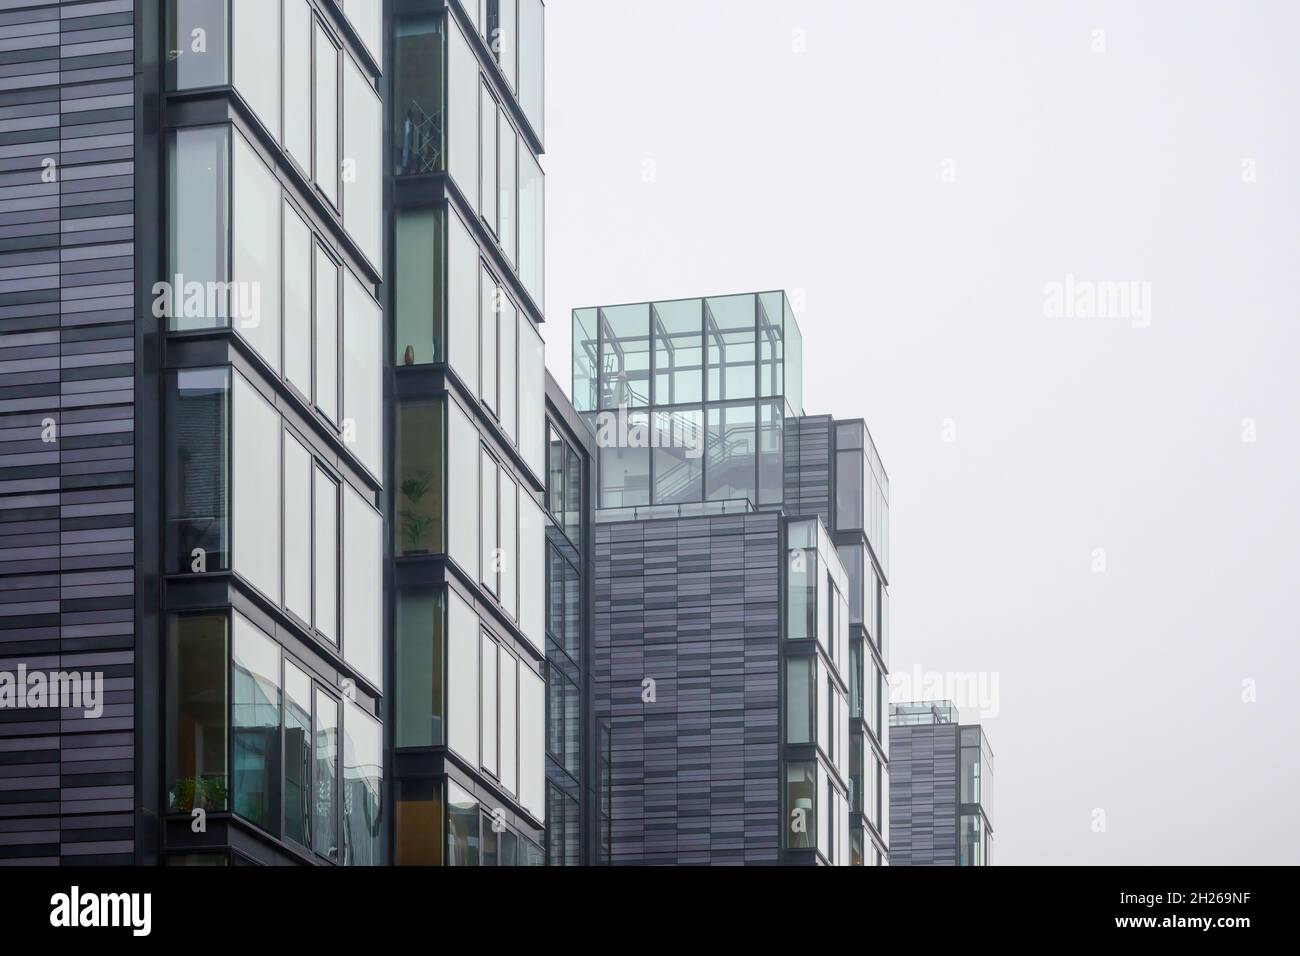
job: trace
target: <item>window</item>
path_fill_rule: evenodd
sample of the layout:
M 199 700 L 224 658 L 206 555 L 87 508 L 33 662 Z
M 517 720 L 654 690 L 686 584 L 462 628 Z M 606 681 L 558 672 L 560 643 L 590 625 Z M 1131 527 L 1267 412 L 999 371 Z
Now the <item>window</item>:
M 447 317 L 448 363 L 472 394 L 478 394 L 479 368 L 479 297 L 481 284 L 478 247 L 458 215 L 449 208 L 447 217 L 448 235 L 448 308 Z
M 316 331 L 316 406 L 332 422 L 338 422 L 338 288 L 339 268 L 318 244 L 315 257 L 316 315 L 315 323 Z
M 381 166 L 382 124 L 380 100 L 364 75 L 349 56 L 345 58 L 343 93 L 343 212 L 344 226 L 357 242 L 366 258 L 377 268 L 382 265 L 382 173 Z M 378 3 L 367 0 L 366 6 L 381 7 Z
M 339 636 L 337 624 L 338 618 L 338 484 L 319 467 L 314 472 L 314 492 L 315 540 L 313 555 L 313 566 L 315 585 L 315 628 L 329 643 L 337 645 Z
M 357 705 L 344 699 L 344 831 L 343 864 L 354 866 L 376 866 L 381 864 L 382 754 L 382 726 Z
M 518 380 L 517 343 L 518 309 L 504 291 L 500 289 L 499 338 L 500 399 L 499 416 L 502 428 L 511 442 L 518 443 Z
M 523 285 L 539 309 L 545 308 L 544 282 L 545 206 L 544 178 L 540 167 L 530 150 L 520 141 L 518 166 L 519 188 L 518 220 L 519 240 L 518 274 Z
M 280 371 L 280 230 L 281 200 L 279 184 L 274 175 L 241 135 L 235 135 L 233 143 L 234 197 L 232 221 L 233 251 L 232 274 L 240 307 L 231 311 L 235 328 L 276 372 Z
M 864 496 L 863 475 L 865 460 L 861 451 L 841 451 L 836 454 L 835 496 L 835 525 L 837 530 L 863 528 L 863 514 Z
M 168 512 L 167 529 L 168 570 L 192 574 L 230 569 L 229 504 L 230 369 L 225 367 L 212 369 L 188 369 L 176 371 L 173 386 L 169 389 L 167 413 L 170 425 L 165 431 Z
M 445 246 L 443 229 L 447 214 L 443 208 L 435 209 L 399 209 L 396 214 L 395 265 L 396 280 L 395 361 L 400 367 L 446 361 L 443 297 L 446 287 L 443 268 Z
M 311 62 L 313 18 L 309 0 L 284 0 L 284 145 L 288 153 L 309 176 L 311 168 L 312 80 Z
M 817 764 L 812 761 L 787 762 L 786 769 L 786 792 L 785 799 L 787 819 L 786 836 L 786 847 L 794 849 L 808 849 L 814 847 L 813 836 L 817 831 L 816 792 Z
M 498 189 L 497 146 L 498 123 L 497 116 L 497 105 L 487 85 L 483 83 L 480 94 L 480 116 L 479 120 L 480 136 L 480 195 L 479 210 L 482 218 L 493 233 L 498 232 L 497 211 Z
M 445 19 L 441 17 L 399 17 L 394 26 L 396 64 L 392 74 L 394 87 L 394 161 L 398 175 L 418 175 L 444 171 L 446 162 L 445 143 L 444 80 L 446 61 L 444 37 Z
M 499 682 L 500 734 L 499 777 L 501 784 L 508 792 L 516 793 L 518 788 L 518 714 L 517 697 L 518 663 L 514 657 L 502 649 L 499 656 Z
M 519 799 L 523 807 L 539 821 L 545 821 L 544 770 L 544 738 L 545 716 L 544 686 L 541 678 L 528 667 L 521 667 L 519 677 L 519 775 Z
M 343 499 L 343 647 L 345 660 L 376 687 L 382 687 L 382 573 L 383 569 L 382 518 L 350 485 L 345 485 Z
M 232 730 L 231 734 L 233 801 L 234 812 L 271 833 L 279 832 L 280 744 L 280 647 L 257 627 L 237 612 L 233 612 L 232 697 Z
M 284 369 L 285 379 L 310 401 L 312 389 L 312 233 L 308 226 L 292 207 L 286 203 L 284 209 Z
M 382 3 L 378 3 L 373 0 L 341 0 L 345 14 L 361 38 L 366 48 L 378 63 L 382 63 Z
M 286 838 L 302 846 L 309 846 L 312 794 L 312 681 L 299 668 L 286 661 L 284 667 L 284 832 Z
M 544 477 L 546 447 L 544 346 L 541 336 L 530 321 L 521 316 L 519 323 L 518 363 L 519 367 L 518 401 L 520 409 L 519 434 L 519 450 L 526 464 L 540 480 Z
M 516 483 L 504 469 L 500 473 L 500 498 L 499 517 L 500 539 L 500 583 L 498 596 L 503 608 L 511 618 L 516 618 L 518 611 L 518 492 Z
M 706 379 L 706 398 L 710 401 L 750 399 L 756 397 L 757 363 L 756 298 L 752 294 L 705 299 Z
M 447 804 L 448 818 L 447 833 L 448 845 L 446 863 L 451 866 L 479 866 L 479 841 L 480 819 L 478 802 L 455 783 L 447 780 Z
M 518 25 L 516 0 L 489 0 L 497 6 L 498 31 L 493 49 L 509 86 L 514 89 L 517 81 L 516 44 Z
M 446 133 L 447 165 L 448 171 L 471 208 L 477 208 L 479 166 L 477 153 L 479 145 L 478 124 L 480 85 L 477 61 L 454 18 L 448 17 L 448 80 Z
M 480 467 L 479 471 L 481 484 L 480 505 L 480 580 L 494 595 L 499 591 L 499 571 L 501 559 L 498 542 L 497 490 L 498 465 L 485 448 L 480 448 Z
M 315 116 L 316 136 L 315 159 L 315 182 L 332 205 L 338 206 L 338 181 L 340 168 L 338 158 L 338 49 L 318 22 L 315 27 Z
M 793 640 L 812 639 L 817 634 L 817 602 L 818 556 L 815 548 L 792 548 L 788 553 L 787 582 L 787 638 Z
M 344 272 L 343 323 L 343 438 L 355 456 L 372 475 L 377 476 L 382 472 L 383 396 L 381 360 L 383 327 L 380 307 L 348 268 Z
M 982 854 L 983 844 L 982 821 L 979 815 L 960 815 L 960 852 L 958 866 L 983 866 Z
M 498 323 L 500 311 L 500 294 L 494 277 L 485 268 L 481 268 L 480 313 L 480 385 L 479 396 L 488 409 L 496 414 L 500 405 L 497 390 L 498 334 Z
M 519 0 L 518 20 L 519 48 L 519 95 L 520 103 L 530 123 L 540 139 L 544 133 L 544 9 L 542 0 Z
M 525 637 L 539 653 L 545 653 L 545 526 L 543 512 L 530 494 L 520 492 L 519 509 L 519 626 Z
M 498 710 L 497 693 L 498 689 L 497 644 L 487 632 L 482 632 L 480 641 L 481 651 L 479 671 L 480 691 L 481 765 L 485 771 L 494 776 L 498 774 L 498 747 L 497 726 Z
M 401 590 L 397 596 L 397 689 L 395 699 L 397 714 L 395 739 L 397 748 L 439 746 L 445 742 L 443 712 L 444 604 L 443 591 Z
M 405 402 L 397 404 L 396 478 L 397 482 L 397 551 L 398 555 L 437 552 L 443 549 L 443 401 Z
M 168 71 L 170 89 L 189 89 L 225 85 L 227 81 L 227 17 L 225 0 L 171 0 L 168 13 L 170 27 Z
M 651 313 L 654 337 L 654 405 L 700 404 L 703 400 L 703 327 L 702 299 L 690 299 L 651 304 Z
M 167 811 L 186 814 L 196 807 L 211 811 L 226 811 L 228 794 L 227 753 L 228 653 L 227 638 L 228 618 L 225 612 L 173 616 L 169 623 L 166 653 L 166 769 L 168 793 Z
M 447 659 L 448 739 L 450 747 L 473 766 L 478 766 L 479 760 L 478 700 L 478 619 L 472 608 L 453 590 L 448 590 Z
M 480 444 L 477 430 L 457 403 L 449 398 L 447 402 L 448 426 L 448 455 L 450 461 L 463 463 L 460 467 L 447 468 L 448 486 L 447 519 L 448 553 L 467 574 L 473 575 L 479 567 L 479 479 L 475 468 L 464 466 L 475 461 L 479 453 Z
M 498 226 L 498 239 L 507 259 L 513 266 L 517 264 L 516 235 L 516 223 L 518 199 L 518 185 L 516 175 L 516 165 L 519 146 L 517 136 L 504 111 L 500 111 L 498 117 L 499 139 Z
M 748 499 L 756 503 L 758 499 L 755 484 L 755 446 L 756 436 L 755 407 L 751 404 L 713 407 L 707 408 L 706 483 L 706 495 L 708 500 Z
M 397 781 L 395 832 L 395 862 L 397 866 L 441 866 L 444 858 L 444 805 L 442 797 L 443 781 L 435 778 L 408 778 Z
M 786 743 L 799 744 L 812 742 L 812 695 L 815 690 L 813 678 L 814 657 L 791 657 L 786 660 L 787 683 L 786 688 Z
M 217 126 L 178 130 L 171 139 L 168 201 L 169 275 L 173 290 L 166 310 L 169 331 L 208 329 L 226 325 L 230 317 L 227 296 L 217 296 L 215 283 L 226 283 L 230 276 L 229 244 L 230 240 L 229 206 L 231 126 Z M 155 297 L 162 290 L 154 286 Z
M 275 0 L 262 0 L 252 3 L 236 1 L 232 3 L 233 65 L 234 87 L 251 107 L 276 142 L 280 140 L 280 52 L 280 3 Z
M 314 851 L 329 859 L 337 859 L 338 847 L 337 803 L 338 739 L 338 700 L 317 687 L 315 696 L 316 702 L 314 721 L 314 781 L 312 843 Z
M 312 507 L 313 466 L 311 453 L 286 430 L 283 435 L 284 475 L 284 563 L 284 607 L 309 626 L 312 620 L 312 583 L 314 560 L 312 541 L 313 512 Z
M 277 601 L 280 594 L 280 504 L 281 484 L 280 467 L 281 425 L 278 413 L 240 374 L 235 373 L 233 388 L 233 474 L 232 493 L 234 569 L 265 595 Z

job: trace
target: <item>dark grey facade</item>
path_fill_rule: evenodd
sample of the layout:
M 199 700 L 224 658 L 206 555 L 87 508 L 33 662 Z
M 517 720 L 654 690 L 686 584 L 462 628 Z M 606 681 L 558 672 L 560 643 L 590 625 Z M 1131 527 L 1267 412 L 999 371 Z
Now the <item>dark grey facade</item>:
M 993 756 L 981 725 L 961 725 L 958 709 L 948 701 L 891 704 L 891 745 L 890 807 L 891 861 L 892 865 L 927 866 L 991 865 L 993 850 Z
M 596 525 L 595 717 L 611 722 L 612 863 L 616 865 L 667 864 L 776 864 L 779 859 L 779 762 L 780 515 L 773 512 Z
M 135 4 L 129 0 L 59 4 L 6 1 L 0 11 L 0 316 L 0 671 L 99 672 L 103 677 L 103 714 L 94 720 L 76 708 L 0 709 L 0 864 L 123 864 L 136 859 L 137 768 L 140 743 L 135 708 L 137 683 L 135 430 L 137 373 L 135 185 L 136 164 Z

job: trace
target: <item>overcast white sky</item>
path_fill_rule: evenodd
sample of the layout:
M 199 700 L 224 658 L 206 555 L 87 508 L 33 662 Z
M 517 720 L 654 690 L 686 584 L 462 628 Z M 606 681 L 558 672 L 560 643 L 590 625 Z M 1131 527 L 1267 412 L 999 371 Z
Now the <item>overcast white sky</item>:
M 802 290 L 806 410 L 867 419 L 892 481 L 892 670 L 996 671 L 1001 713 L 984 723 L 997 757 L 997 863 L 1293 863 L 1300 855 L 1300 504 L 1300 330 L 1300 133 L 1300 5 L 1292 2 L 933 2 L 929 0 L 549 0 L 547 30 L 548 366 L 568 388 L 569 311 L 576 306 L 776 288 Z M 1045 318 L 1043 287 L 1072 274 L 1081 280 L 1150 282 L 1150 327 L 1122 318 Z M 1256 681 L 1256 702 L 1242 701 L 1245 680 Z M 1093 573 L 1096 548 L 1105 549 L 1105 573 Z M 1105 833 L 1092 831 L 1096 808 L 1105 811 Z

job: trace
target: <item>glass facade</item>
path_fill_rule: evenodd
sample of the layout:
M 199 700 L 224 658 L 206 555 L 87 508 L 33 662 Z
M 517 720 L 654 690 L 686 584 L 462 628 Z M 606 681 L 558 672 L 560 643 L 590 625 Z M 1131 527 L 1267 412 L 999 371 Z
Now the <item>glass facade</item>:
M 669 505 L 746 502 L 748 507 L 779 505 L 783 499 L 783 434 L 785 421 L 801 412 L 802 396 L 788 390 L 799 386 L 801 374 L 788 366 L 801 359 L 801 348 L 790 345 L 801 336 L 784 293 L 768 293 L 646 303 L 574 310 L 572 324 L 572 391 L 575 407 L 586 414 L 598 439 L 599 509 L 622 509 Z

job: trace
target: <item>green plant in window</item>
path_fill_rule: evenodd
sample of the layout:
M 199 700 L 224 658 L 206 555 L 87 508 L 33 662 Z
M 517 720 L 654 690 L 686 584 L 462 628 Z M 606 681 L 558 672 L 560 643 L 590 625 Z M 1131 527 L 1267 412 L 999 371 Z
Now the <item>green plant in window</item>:
M 227 782 L 224 776 L 198 778 L 183 778 L 177 781 L 169 794 L 169 806 L 172 811 L 188 812 L 196 808 L 217 811 L 226 810 L 228 795 Z
M 425 513 L 421 505 L 423 500 L 434 487 L 434 476 L 428 470 L 421 470 L 403 480 L 400 487 L 403 499 L 410 505 L 399 510 L 403 525 L 403 533 L 408 553 L 426 551 L 431 531 L 435 523 L 435 517 Z

